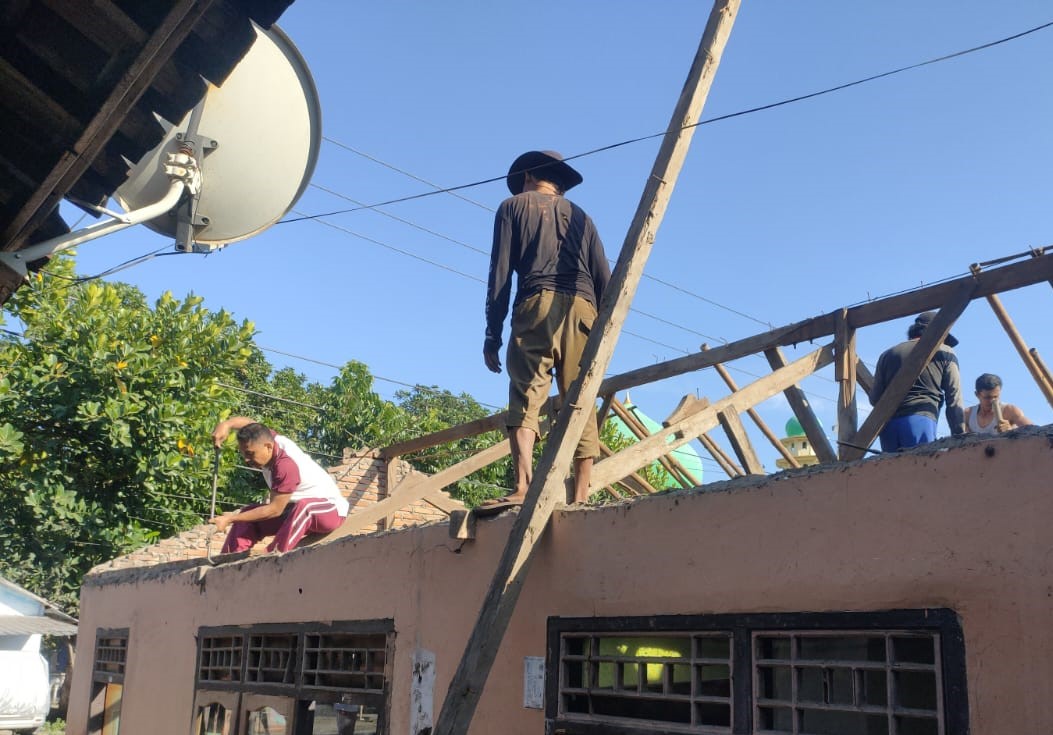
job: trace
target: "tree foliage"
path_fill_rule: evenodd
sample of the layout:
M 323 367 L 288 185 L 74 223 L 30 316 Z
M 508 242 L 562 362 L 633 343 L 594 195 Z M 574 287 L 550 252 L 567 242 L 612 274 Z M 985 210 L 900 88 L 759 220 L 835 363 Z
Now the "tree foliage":
M 235 321 L 227 311 L 209 311 L 198 296 L 178 299 L 167 293 L 150 305 L 139 290 L 122 283 L 75 281 L 71 260 L 61 257 L 49 265 L 49 277 L 35 277 L 4 306 L 5 329 L 0 340 L 0 574 L 74 611 L 81 579 L 91 567 L 203 522 L 210 512 L 213 460 L 210 434 L 217 421 L 234 414 L 254 417 L 296 440 L 324 466 L 339 463 L 344 448 L 379 447 L 485 416 L 489 413 L 470 396 L 421 386 L 397 394 L 394 403 L 377 396 L 368 366 L 350 360 L 326 386 L 288 368 L 275 371 L 253 340 L 253 324 Z M 233 442 L 228 442 L 220 466 L 219 511 L 255 499 L 263 486 L 259 474 L 243 470 Z M 405 458 L 423 472 L 437 472 L 500 440 L 495 432 L 439 447 Z M 483 469 L 450 490 L 469 505 L 508 492 L 510 470 L 508 461 Z
M 165 293 L 151 308 L 141 293 L 129 285 L 97 282 L 76 285 L 39 277 L 19 290 L 5 308 L 23 325 L 20 337 L 6 331 L 0 342 L 0 545 L 4 575 L 49 599 L 75 608 L 80 578 L 92 565 L 199 522 L 207 514 L 211 469 L 207 438 L 220 407 L 235 402 L 234 392 L 220 384 L 220 378 L 244 368 L 251 353 L 252 325 L 236 322 L 227 312 L 209 312 L 195 295 L 181 300 Z M 58 276 L 73 274 L 69 262 L 61 260 L 52 265 Z

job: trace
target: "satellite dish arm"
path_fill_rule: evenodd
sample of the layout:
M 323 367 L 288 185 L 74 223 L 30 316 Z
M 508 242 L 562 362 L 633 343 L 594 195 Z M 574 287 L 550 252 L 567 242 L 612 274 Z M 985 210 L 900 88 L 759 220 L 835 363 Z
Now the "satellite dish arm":
M 164 171 L 171 178 L 170 186 L 164 197 L 155 203 L 127 212 L 108 221 L 95 224 L 77 231 L 43 241 L 17 251 L 0 253 L 0 262 L 25 277 L 27 273 L 27 264 L 108 234 L 148 221 L 165 214 L 178 204 L 185 192 L 200 192 L 201 178 L 196 159 L 183 148 L 179 153 L 169 154 Z

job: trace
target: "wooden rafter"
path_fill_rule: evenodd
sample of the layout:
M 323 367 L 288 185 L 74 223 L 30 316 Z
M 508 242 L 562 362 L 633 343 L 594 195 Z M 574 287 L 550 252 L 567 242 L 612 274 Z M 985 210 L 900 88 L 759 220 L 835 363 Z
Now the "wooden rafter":
M 797 385 L 790 385 L 783 391 L 786 398 L 810 442 L 820 462 L 829 463 L 837 461 L 837 455 L 834 451 L 804 391 Z M 765 350 L 765 355 L 773 369 L 783 368 L 787 363 L 782 351 L 776 346 Z
M 717 418 L 720 424 L 727 434 L 729 442 L 742 465 L 748 473 L 756 475 L 766 474 L 765 470 L 749 440 L 737 411 L 732 407 L 717 412 Z

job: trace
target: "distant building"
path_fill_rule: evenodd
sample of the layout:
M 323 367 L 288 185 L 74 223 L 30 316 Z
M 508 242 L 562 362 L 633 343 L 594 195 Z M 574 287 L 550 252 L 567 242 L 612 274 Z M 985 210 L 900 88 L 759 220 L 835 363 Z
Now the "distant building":
M 41 653 L 42 636 L 49 635 L 68 637 L 77 634 L 77 620 L 61 612 L 58 607 L 0 576 L 0 730 L 13 730 L 17 732 L 30 732 L 43 725 L 53 704 L 58 704 L 58 692 L 65 678 L 66 670 L 49 672 L 48 662 Z
M 802 466 L 817 465 L 819 461 L 801 425 L 796 417 L 790 417 L 785 426 L 785 436 L 780 439 L 781 443 L 798 462 Z M 781 457 L 776 460 L 776 465 L 781 469 L 788 469 L 792 465 L 785 459 Z

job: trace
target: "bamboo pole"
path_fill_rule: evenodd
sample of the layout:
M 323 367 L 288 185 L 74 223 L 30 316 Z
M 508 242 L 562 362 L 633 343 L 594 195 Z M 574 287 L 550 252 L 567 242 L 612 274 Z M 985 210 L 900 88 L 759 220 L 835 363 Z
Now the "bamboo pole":
M 466 735 L 501 642 L 515 608 L 536 543 L 547 525 L 557 503 L 565 497 L 565 482 L 576 445 L 587 420 L 595 420 L 595 400 L 681 168 L 733 24 L 741 0 L 716 0 L 679 100 L 626 237 L 621 254 L 584 351 L 582 372 L 568 391 L 567 410 L 561 411 L 538 465 L 462 657 L 449 686 L 433 731 L 437 735 Z

